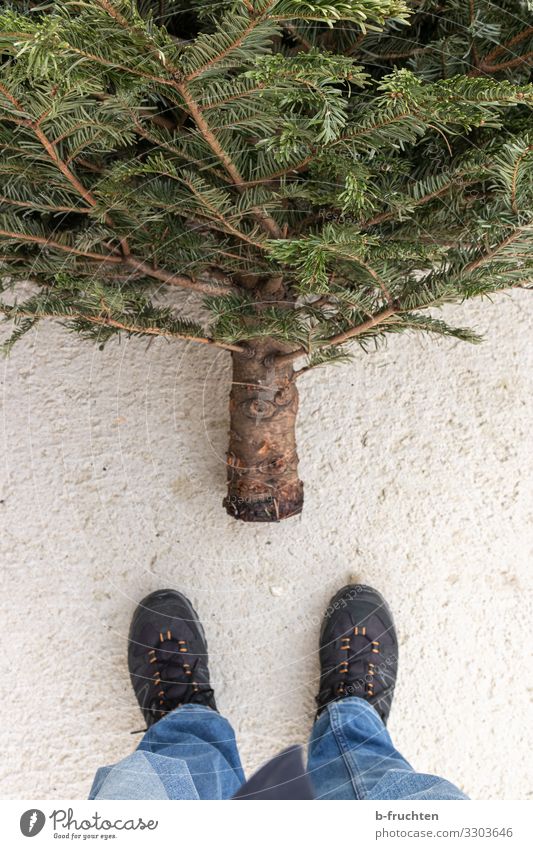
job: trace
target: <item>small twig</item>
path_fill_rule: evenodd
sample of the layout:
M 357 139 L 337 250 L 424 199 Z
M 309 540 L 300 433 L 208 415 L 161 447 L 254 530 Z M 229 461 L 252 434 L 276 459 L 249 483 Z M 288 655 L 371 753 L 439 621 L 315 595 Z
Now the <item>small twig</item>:
M 395 307 L 391 306 L 371 317 L 366 321 L 339 334 L 319 342 L 316 347 L 321 348 L 341 344 L 363 333 L 391 317 L 399 311 Z M 302 356 L 310 354 L 305 348 L 298 348 L 297 350 L 284 354 L 277 355 L 274 359 L 277 364 L 287 364 L 292 362 Z
M 515 163 L 512 175 L 511 204 L 514 213 L 518 215 L 518 211 L 516 195 L 518 174 L 519 169 L 522 162 L 529 154 L 533 149 L 533 145 L 529 145 L 521 155 L 517 159 Z
M 522 234 L 522 228 L 518 228 L 493 248 L 482 255 L 465 266 L 464 271 L 468 273 L 476 269 L 483 264 L 491 259 L 502 249 L 516 240 Z
M 457 180 L 461 178 L 467 172 L 460 172 L 453 177 L 450 182 L 438 189 L 421 197 L 413 203 L 415 207 L 428 202 L 433 199 L 438 197 L 443 194 L 451 188 Z M 395 211 L 382 212 L 373 218 L 363 222 L 360 224 L 361 228 L 367 228 L 391 219 L 397 214 Z M 479 182 L 484 178 L 480 178 L 463 181 L 461 185 L 463 188 L 475 183 Z
M 293 373 L 292 379 L 293 381 L 300 378 L 303 375 L 313 370 L 319 366 L 304 366 L 298 370 Z
M 533 57 L 533 51 L 498 64 L 488 64 L 483 62 L 479 64 L 478 68 L 485 73 L 495 73 L 516 67 L 522 64 L 531 64 Z
M 509 50 L 517 44 L 526 39 L 533 34 L 533 26 L 529 26 L 514 36 L 508 41 L 493 48 L 481 61 L 481 65 L 484 66 L 491 63 L 499 56 Z

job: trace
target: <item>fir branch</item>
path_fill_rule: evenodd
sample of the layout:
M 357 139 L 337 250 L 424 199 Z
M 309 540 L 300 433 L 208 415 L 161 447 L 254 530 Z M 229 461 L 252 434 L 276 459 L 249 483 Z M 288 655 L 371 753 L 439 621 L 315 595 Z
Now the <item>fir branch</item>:
M 517 156 L 513 168 L 511 179 L 511 206 L 515 214 L 518 214 L 517 191 L 517 187 L 520 169 L 526 159 L 533 151 L 533 144 L 530 144 Z
M 183 83 L 186 85 L 211 70 L 230 56 L 232 52 L 240 50 L 247 39 L 258 27 L 264 23 L 270 9 L 275 4 L 276 0 L 269 0 L 267 6 L 257 15 L 254 10 L 247 10 L 247 15 L 239 18 L 232 16 L 222 20 L 221 25 L 222 33 L 218 32 L 214 35 L 209 34 L 200 36 L 189 49 L 191 57 L 199 53 L 205 57 L 198 65 L 193 59 L 193 69 L 183 77 Z M 219 39 L 223 32 L 223 48 L 219 47 Z M 265 31 L 270 34 L 275 34 L 275 29 L 269 28 Z M 224 31 L 229 28 L 229 37 Z
M 362 334 L 379 325 L 383 325 L 397 313 L 397 309 L 393 306 L 389 306 L 360 324 L 327 339 L 320 341 L 318 345 L 319 348 L 337 345 L 341 345 L 357 336 Z
M 83 292 L 77 284 L 64 275 L 57 275 L 57 286 L 29 298 L 21 304 L 17 303 L 10 305 L 0 301 L 0 311 L 4 316 L 4 320 L 15 322 L 15 330 L 3 347 L 5 352 L 40 320 L 56 320 L 65 321 L 69 327 L 83 333 L 90 333 L 93 328 L 126 333 L 130 336 L 156 336 L 172 339 L 179 339 L 216 347 L 235 352 L 243 352 L 243 347 L 206 336 L 200 335 L 201 327 L 193 322 L 175 317 L 168 308 L 155 308 L 145 299 L 135 294 L 129 301 L 127 290 L 112 290 L 93 281 L 91 291 Z
M 89 206 L 94 208 L 99 204 L 93 195 L 81 182 L 71 169 L 63 160 L 57 150 L 57 144 L 49 140 L 41 126 L 42 122 L 46 116 L 44 112 L 37 120 L 33 121 L 25 118 L 16 120 L 19 125 L 26 127 L 32 131 L 52 161 L 74 189 Z M 14 106 L 18 113 L 24 113 L 24 107 L 8 90 L 4 85 L 0 84 L 0 90 Z M 122 249 L 126 257 L 130 252 L 128 242 L 124 238 L 120 240 Z M 112 220 L 107 214 L 104 220 L 112 226 Z
M 177 88 L 183 98 L 188 110 L 195 122 L 198 129 L 213 152 L 220 161 L 237 188 L 242 190 L 244 181 L 229 155 L 223 148 L 204 116 L 201 109 L 185 83 L 179 83 Z M 264 210 L 255 209 L 254 215 L 263 228 L 271 237 L 280 238 L 282 234 L 280 228 L 271 216 Z
M 481 61 L 482 67 L 490 66 L 502 53 L 509 52 L 521 42 L 533 36 L 533 26 L 529 26 L 505 42 L 494 47 Z
M 332 347 L 320 349 L 315 351 L 309 356 L 307 364 L 294 372 L 293 380 L 299 379 L 305 374 L 321 366 L 332 364 L 343 364 L 352 361 L 352 354 L 348 351 L 340 347 Z
M 343 344 L 359 335 L 364 333 L 378 325 L 386 323 L 398 311 L 393 307 L 387 307 L 360 324 L 340 333 L 326 339 L 321 340 L 316 347 L 321 348 Z M 290 363 L 299 358 L 309 353 L 303 346 L 294 351 L 284 354 L 277 355 L 275 359 L 278 364 Z
M 507 236 L 493 247 L 482 253 L 464 267 L 464 272 L 468 274 L 483 265 L 489 262 L 499 255 L 508 246 L 513 243 L 521 237 L 528 228 L 531 232 L 531 227 L 520 226 L 515 229 Z
M 205 208 L 215 220 L 219 222 L 221 230 L 248 244 L 261 250 L 263 249 L 263 244 L 252 238 L 242 231 L 233 226 L 227 215 L 217 209 L 214 203 L 210 202 L 207 191 L 202 193 L 199 187 L 194 184 L 194 178 L 188 178 L 184 175 L 181 179 L 181 182 L 188 187 L 192 194 L 199 199 L 201 206 Z
M 168 285 L 176 286 L 194 291 L 204 295 L 216 295 L 233 290 L 231 285 L 212 285 L 207 277 L 196 279 L 187 275 L 175 274 L 147 263 L 136 257 L 131 255 L 127 257 L 110 253 L 106 255 L 87 250 L 82 250 L 71 245 L 65 244 L 44 236 L 4 229 L 0 229 L 0 237 L 21 242 L 40 245 L 44 248 L 56 250 L 95 261 L 104 264 L 125 265 L 146 276 L 160 281 Z
M 470 173 L 470 169 L 467 171 L 461 171 L 457 173 L 441 187 L 425 194 L 416 199 L 413 199 L 412 206 L 414 208 L 421 206 L 445 194 L 453 188 L 457 186 L 461 188 L 465 188 L 479 182 L 484 178 L 481 174 L 475 178 L 465 180 L 464 177 Z M 390 211 L 380 213 L 372 218 L 361 223 L 361 229 L 366 229 L 393 219 L 398 216 L 398 211 L 395 209 Z
M 98 254 L 94 252 L 81 250 L 71 245 L 61 243 L 48 237 L 40 236 L 29 233 L 19 232 L 4 229 L 0 229 L 0 237 L 25 243 L 34 243 L 47 248 L 86 258 L 103 263 L 107 263 L 122 264 L 125 260 L 120 256 Z
M 488 74 L 492 74 L 518 67 L 519 65 L 532 66 L 533 64 L 533 51 L 496 64 L 489 64 L 485 62 L 478 63 L 478 70 Z
M 176 65 L 171 62 L 165 53 L 154 41 L 146 27 L 141 25 L 140 19 L 132 23 L 120 12 L 119 7 L 127 8 L 124 3 L 115 4 L 109 0 L 94 0 L 94 2 L 104 10 L 111 17 L 135 40 L 141 37 L 145 48 L 164 69 L 174 75 L 178 75 L 181 71 Z M 133 10 L 129 3 L 128 12 L 131 14 Z M 76 0 L 71 0 L 71 2 L 76 2 Z
M 4 204 L 6 205 L 29 210 L 35 210 L 56 213 L 90 214 L 92 207 L 56 205 L 43 203 L 17 200 L 4 195 L 0 195 L 0 205 Z
M 201 277 L 197 279 L 184 274 L 174 274 L 164 269 L 156 267 L 133 256 L 129 256 L 125 261 L 125 264 L 148 277 L 162 281 L 168 285 L 175 286 L 191 290 L 204 295 L 217 295 L 221 293 L 232 291 L 233 287 L 230 284 L 226 285 L 211 285 L 209 278 Z
M 158 336 L 166 338 L 173 338 L 211 345 L 238 352 L 242 351 L 241 347 L 221 343 L 209 338 L 190 336 L 153 327 L 149 328 L 127 323 L 103 316 L 95 316 L 74 311 L 65 317 L 70 321 L 77 321 L 94 325 L 98 327 L 111 328 L 125 332 L 129 335 L 148 336 Z M 33 325 L 36 321 L 50 319 L 58 319 L 58 316 L 52 313 L 27 313 L 20 309 L 12 309 L 0 303 L 0 311 L 4 313 L 7 320 L 18 319 L 29 319 Z M 11 340 L 7 341 L 6 347 L 12 348 Z
M 386 332 L 402 332 L 405 330 L 414 330 L 454 338 L 472 344 L 478 344 L 483 341 L 483 337 L 468 327 L 455 327 L 440 319 L 430 316 L 422 315 L 414 313 L 403 312 L 399 318 L 397 324 L 390 324 L 385 327 Z

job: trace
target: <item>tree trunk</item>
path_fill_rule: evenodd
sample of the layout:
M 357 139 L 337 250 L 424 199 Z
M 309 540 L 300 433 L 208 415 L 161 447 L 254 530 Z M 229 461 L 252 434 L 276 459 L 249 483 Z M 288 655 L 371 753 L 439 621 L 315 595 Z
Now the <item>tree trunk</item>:
M 262 338 L 250 341 L 248 354 L 233 353 L 233 381 L 230 397 L 230 441 L 227 457 L 228 479 L 228 492 L 224 504 L 228 513 L 238 519 L 251 522 L 274 522 L 299 514 L 303 505 L 303 485 L 298 476 L 298 458 L 296 450 L 295 427 L 298 404 L 298 392 L 293 378 L 294 372 L 291 362 L 276 366 L 274 359 L 276 354 L 287 352 L 288 347 L 275 340 Z

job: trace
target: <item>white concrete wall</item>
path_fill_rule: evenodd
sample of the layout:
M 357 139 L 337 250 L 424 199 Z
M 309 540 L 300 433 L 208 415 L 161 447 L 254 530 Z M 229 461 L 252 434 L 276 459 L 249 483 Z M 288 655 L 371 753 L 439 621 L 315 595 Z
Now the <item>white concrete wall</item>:
M 128 621 L 137 599 L 157 587 L 173 586 L 189 594 L 204 621 L 210 643 L 212 675 L 219 704 L 235 726 L 248 770 L 291 741 L 304 741 L 312 720 L 317 677 L 317 622 L 331 594 L 353 574 L 383 590 L 395 611 L 401 642 L 400 679 L 389 728 L 404 754 L 417 768 L 442 774 L 478 798 L 525 798 L 528 794 L 527 668 L 530 647 L 531 481 L 531 295 L 525 292 L 447 311 L 447 315 L 486 331 L 489 340 L 479 347 L 412 336 L 391 339 L 386 351 L 358 357 L 352 365 L 320 370 L 303 378 L 299 441 L 306 500 L 304 516 L 275 526 L 242 526 L 223 513 L 229 372 L 227 356 L 178 344 L 137 340 L 112 343 L 102 352 L 53 326 L 43 326 L 17 346 L 2 364 L 3 458 L 0 476 L 2 611 L 2 797 L 86 797 L 96 766 L 122 758 L 140 740 L 128 733 L 144 724 L 129 685 L 125 656 Z

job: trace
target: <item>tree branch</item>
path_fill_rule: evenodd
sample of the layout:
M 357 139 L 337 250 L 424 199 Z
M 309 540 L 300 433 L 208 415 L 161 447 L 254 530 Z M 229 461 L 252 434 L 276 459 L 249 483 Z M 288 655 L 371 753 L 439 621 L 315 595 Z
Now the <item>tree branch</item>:
M 15 314 L 11 316 L 12 309 L 8 306 L 0 303 L 0 311 L 6 315 L 7 319 L 24 318 L 39 320 L 77 320 L 86 321 L 97 326 L 109 327 L 133 334 L 157 336 L 167 338 L 175 338 L 221 348 L 225 350 L 241 353 L 245 350 L 239 346 L 220 342 L 208 337 L 195 337 L 164 330 L 160 328 L 129 325 L 106 316 L 94 316 L 77 312 L 63 316 L 46 313 L 26 313 L 17 309 Z
M 167 284 L 184 288 L 206 295 L 214 296 L 229 293 L 236 290 L 232 285 L 212 285 L 208 279 L 204 278 L 195 278 L 191 276 L 179 274 L 173 274 L 163 269 L 157 268 L 133 256 L 129 256 L 124 261 L 126 265 L 148 276 L 161 281 Z
M 386 320 L 398 312 L 395 307 L 389 306 L 364 322 L 341 333 L 321 341 L 317 344 L 317 348 L 329 347 L 335 345 L 341 344 L 363 333 Z M 281 364 L 290 363 L 296 359 L 309 353 L 305 348 L 300 348 L 295 351 L 279 355 L 275 357 L 276 364 Z
M 504 52 L 508 51 L 515 46 L 529 37 L 533 35 L 533 26 L 529 26 L 514 36 L 508 41 L 493 48 L 486 56 L 482 58 L 481 63 L 482 65 L 489 64 Z
M 194 99 L 189 89 L 185 83 L 177 83 L 176 88 L 180 93 L 201 135 L 220 161 L 237 189 L 242 192 L 244 188 L 244 180 L 228 154 L 223 148 L 202 113 L 202 109 Z M 264 230 L 273 238 L 282 238 L 281 230 L 275 221 L 266 211 L 259 209 L 253 209 L 254 215 Z
M 204 294 L 215 295 L 232 291 L 232 286 L 211 286 L 209 282 L 199 281 L 188 275 L 173 274 L 154 267 L 132 256 L 126 238 L 119 238 L 124 260 L 138 270 L 142 270 L 146 275 L 162 281 L 170 285 L 174 285 Z M 40 126 L 40 121 L 32 121 L 28 119 L 15 119 L 21 124 L 33 132 L 54 164 L 82 198 L 93 208 L 99 203 L 89 190 L 85 188 L 80 181 L 58 154 L 55 144 L 50 141 Z M 102 256 L 91 252 L 84 252 L 51 240 L 25 234 L 15 234 L 0 230 L 0 234 L 12 238 L 20 237 L 22 241 L 38 243 L 71 253 L 104 262 L 121 262 L 122 258 L 118 257 L 114 258 Z M 0 84 L 0 90 L 19 112 L 25 113 L 23 105 L 10 93 L 6 87 Z M 106 214 L 105 219 L 108 226 L 113 227 L 113 223 L 110 217 Z
M 189 181 L 182 179 L 181 181 L 187 186 L 193 195 L 201 200 L 205 207 L 211 211 L 221 226 L 222 231 L 232 235 L 236 238 L 262 251 L 263 245 L 250 237 L 237 228 L 233 227 L 229 221 L 221 215 L 217 209 L 210 204 L 203 198 L 199 196 L 194 187 Z M 208 216 L 205 216 L 209 222 Z M 198 214 L 203 215 L 200 211 Z
M 132 36 L 137 36 L 141 33 L 146 34 L 141 30 L 131 26 L 129 21 L 119 12 L 109 0 L 95 0 L 96 4 L 108 14 L 125 30 Z M 166 58 L 162 61 L 162 51 L 148 38 L 145 42 L 146 48 L 165 69 L 176 75 L 180 75 L 180 69 L 171 63 Z
M 70 184 L 90 207 L 94 208 L 99 204 L 92 194 L 80 181 L 65 162 L 60 157 L 57 151 L 56 144 L 49 139 L 41 128 L 40 124 L 49 110 L 34 122 L 28 118 L 16 119 L 15 122 L 31 131 L 39 141 L 49 157 Z M 21 103 L 10 93 L 6 87 L 0 84 L 0 89 L 18 111 L 26 115 L 26 111 Z M 121 247 L 126 257 L 130 252 L 126 238 L 120 238 Z M 105 219 L 108 226 L 114 226 L 111 218 L 106 214 Z
M 106 256 L 93 252 L 86 251 L 67 245 L 61 243 L 48 238 L 25 233 L 21 233 L 0 229 L 0 236 L 25 242 L 39 244 L 45 247 L 54 249 L 71 254 L 104 263 L 122 264 L 124 262 L 123 257 L 110 255 Z
M 167 284 L 191 290 L 201 294 L 214 296 L 231 292 L 235 289 L 230 285 L 214 285 L 206 278 L 194 278 L 188 275 L 174 274 L 163 269 L 157 268 L 131 255 L 127 257 L 112 254 L 104 255 L 89 251 L 85 251 L 44 237 L 0 229 L 0 237 L 41 245 L 45 247 L 93 260 L 104 264 L 125 265 L 130 267 L 146 276 L 159 280 Z
M 521 163 L 533 150 L 533 145 L 529 145 L 519 157 L 517 158 L 513 169 L 511 185 L 511 205 L 514 213 L 518 214 L 517 198 L 516 197 L 518 173 Z
M 365 55 L 367 55 L 373 60 L 393 61 L 399 59 L 406 59 L 424 53 L 431 49 L 431 47 L 427 46 L 423 47 L 414 48 L 410 51 L 400 52 L 392 52 L 388 54 L 376 54 L 370 51 L 363 51 Z M 347 55 L 351 55 L 349 52 Z
M 160 138 L 155 137 L 137 121 L 135 115 L 130 112 L 136 132 L 142 137 L 151 142 L 158 147 L 162 147 L 177 155 L 186 161 L 196 165 L 198 159 L 187 155 L 184 151 L 174 147 L 171 143 Z M 226 183 L 231 184 L 231 181 L 227 174 L 217 168 L 206 165 L 209 172 Z
M 398 312 L 399 310 L 392 306 L 390 306 L 378 313 L 359 325 L 353 327 L 348 330 L 320 342 L 318 346 L 320 348 L 341 344 L 363 333 L 386 320 Z
M 412 203 L 414 207 L 422 205 L 442 195 L 452 187 L 454 183 L 468 172 L 460 172 L 448 183 L 439 189 L 425 195 Z M 361 228 L 366 228 L 394 218 L 397 213 L 394 211 L 380 213 L 373 218 L 361 223 Z M 481 181 L 484 178 L 480 178 L 468 180 L 462 182 L 462 187 L 474 184 Z
M 518 227 L 512 233 L 500 242 L 493 248 L 470 262 L 464 267 L 464 271 L 468 272 L 473 271 L 477 268 L 490 260 L 504 248 L 516 241 L 522 234 L 522 227 Z
M 485 62 L 479 63 L 478 70 L 491 74 L 516 67 L 522 64 L 531 64 L 533 59 L 533 50 L 521 56 L 518 56 L 512 59 L 496 64 L 489 64 Z
M 518 239 L 523 232 L 521 226 L 515 230 L 507 237 L 499 243 L 496 246 L 485 253 L 465 266 L 464 271 L 468 273 L 476 269 L 491 259 L 499 253 L 499 251 L 503 249 Z
M 32 209 L 40 211 L 45 210 L 55 213 L 62 212 L 66 213 L 87 214 L 91 211 L 91 207 L 80 207 L 58 206 L 42 203 L 32 203 L 28 201 L 19 201 L 0 194 L 0 204 L 2 203 L 26 209 Z
M 50 141 L 40 127 L 39 122 L 28 122 L 28 125 L 41 143 L 44 149 L 60 171 L 81 196 L 91 207 L 95 208 L 99 203 L 89 190 L 87 190 L 65 162 L 61 158 L 57 152 L 55 144 Z M 127 239 L 123 237 L 119 237 L 120 245 L 125 256 L 130 255 L 130 250 Z M 104 220 L 110 227 L 114 227 L 111 217 L 106 213 Z
M 237 39 L 231 43 L 223 50 L 214 57 L 203 64 L 184 78 L 184 83 L 188 83 L 200 76 L 207 70 L 227 56 L 233 49 L 242 44 L 243 39 L 251 33 L 263 18 L 263 15 L 255 17 L 251 16 L 248 26 L 239 34 Z

